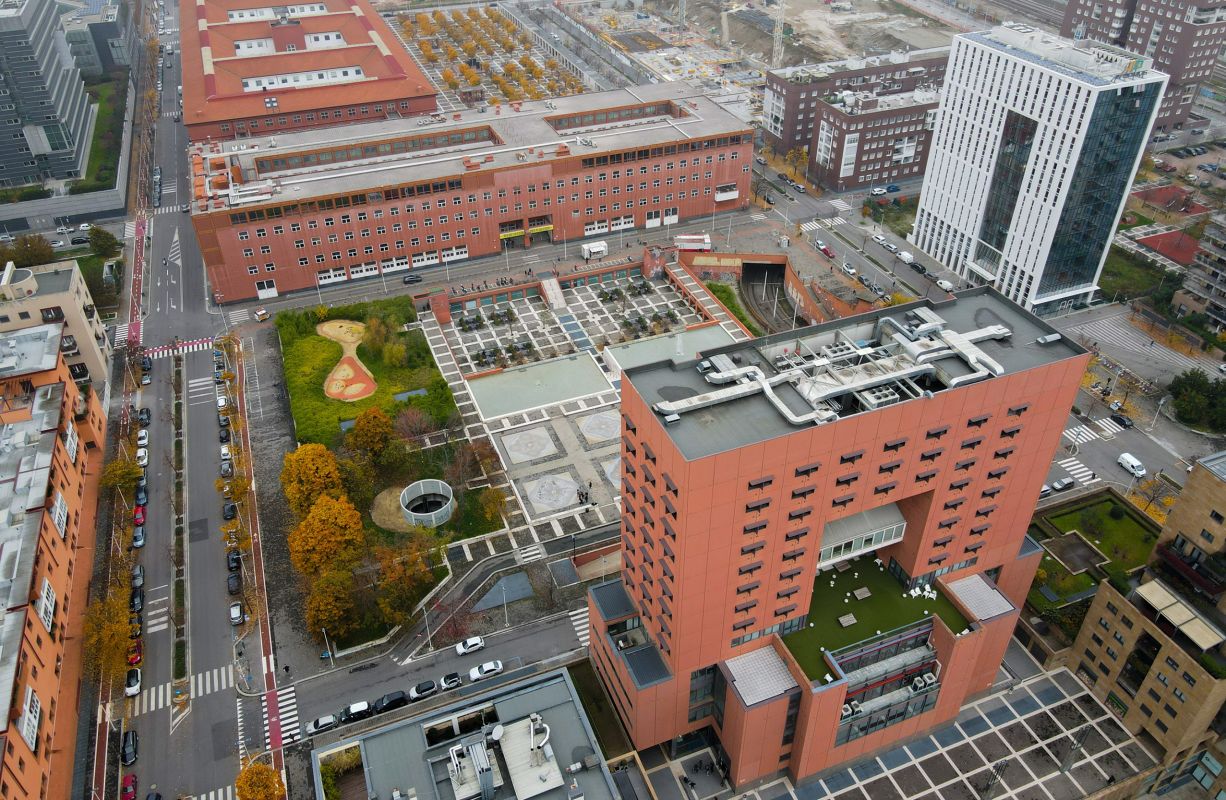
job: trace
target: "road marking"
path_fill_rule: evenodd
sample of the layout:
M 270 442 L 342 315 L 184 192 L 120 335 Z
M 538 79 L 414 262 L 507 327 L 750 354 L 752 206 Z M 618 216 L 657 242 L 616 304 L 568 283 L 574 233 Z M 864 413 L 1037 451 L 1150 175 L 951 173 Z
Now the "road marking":
M 841 212 L 844 211 L 850 211 L 853 207 L 845 201 L 840 199 L 835 199 L 830 201 L 832 207 L 836 210 Z
M 194 800 L 233 800 L 236 796 L 235 788 L 232 784 L 224 787 L 200 794 L 194 796 Z
M 1160 360 L 1184 370 L 1194 368 L 1206 370 L 1205 362 L 1154 343 L 1152 338 L 1133 327 L 1122 313 L 1069 328 L 1069 332 L 1077 333 L 1082 340 L 1109 344 L 1131 352 Z
M 588 646 L 590 638 L 590 624 L 587 608 L 573 610 L 568 612 L 571 622 L 581 646 Z
M 250 311 L 246 309 L 240 309 L 229 313 L 229 320 L 230 324 L 239 324 L 248 321 L 250 317 Z
M 146 605 L 145 622 L 144 630 L 146 635 L 157 633 L 170 627 L 170 618 L 169 607 L 153 609 Z
M 130 717 L 134 717 L 159 710 L 169 705 L 172 695 L 172 685 L 170 681 L 165 683 L 145 689 L 137 697 L 129 698 Z
M 517 558 L 521 564 L 526 564 L 543 558 L 544 554 L 539 545 L 531 545 L 516 551 Z
M 768 214 L 759 213 L 750 215 L 750 220 L 755 221 L 761 221 L 767 219 Z
M 1068 474 L 1083 485 L 1088 486 L 1101 481 L 1094 471 L 1087 467 L 1081 462 L 1075 458 L 1068 458 L 1057 462 Z
M 1081 425 L 1073 428 L 1067 429 L 1063 432 L 1063 436 L 1069 439 L 1076 444 L 1084 444 L 1099 438 L 1098 434 L 1085 425 Z
M 846 220 L 840 216 L 835 216 L 825 220 L 825 223 L 832 231 L 835 227 L 848 224 Z
M 1113 420 L 1109 418 L 1103 418 L 1095 421 L 1097 425 L 1101 428 L 1104 433 L 1114 434 L 1123 432 L 1124 428 Z
M 128 221 L 124 223 L 123 236 L 124 239 L 131 239 L 135 237 L 136 233 L 136 221 Z
M 801 224 L 801 230 L 803 233 L 807 233 L 818 230 L 822 227 L 820 222 L 817 219 Z
M 234 671 L 233 664 L 222 666 L 191 675 L 190 683 L 190 692 L 193 699 L 232 687 L 234 683 Z
M 301 727 L 298 718 L 296 695 L 296 689 L 294 684 L 277 690 L 277 702 L 283 746 L 296 742 L 301 738 Z M 270 725 L 267 703 L 267 693 L 261 697 L 261 708 L 263 723 L 264 740 L 266 749 L 271 748 Z
M 214 347 L 212 338 L 203 338 L 185 342 L 181 342 L 177 345 L 171 344 L 148 349 L 145 354 L 155 359 L 165 358 L 177 353 L 182 354 L 197 352 Z

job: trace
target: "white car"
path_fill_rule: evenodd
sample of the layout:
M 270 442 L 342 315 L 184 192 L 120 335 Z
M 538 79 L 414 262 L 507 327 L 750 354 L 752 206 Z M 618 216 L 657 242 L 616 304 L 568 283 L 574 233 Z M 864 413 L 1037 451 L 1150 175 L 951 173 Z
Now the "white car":
M 63 225 L 61 225 L 56 228 L 56 234 L 66 235 L 72 232 L 70 227 Z
M 223 395 L 218 395 L 216 399 L 216 406 L 218 411 L 221 411 L 227 408 L 228 404 L 228 398 Z
M 306 735 L 311 736 L 335 728 L 340 723 L 335 715 L 326 715 L 307 724 L 306 729 Z
M 229 606 L 229 618 L 231 626 L 238 626 L 243 624 L 245 617 L 241 602 L 235 602 Z
M 855 276 L 857 272 L 855 268 L 851 266 L 850 262 L 844 262 L 841 266 L 841 271 L 845 274 L 851 277 Z
M 484 648 L 485 644 L 482 638 L 478 636 L 469 638 L 456 644 L 455 648 L 457 655 L 464 655 L 476 652 Z
M 90 231 L 92 227 L 92 223 L 81 223 L 78 227 L 78 231 L 86 232 Z
M 15 237 L 9 234 L 0 234 L 0 242 L 5 243 L 11 243 L 16 241 Z
M 55 240 L 50 243 L 53 249 L 60 249 L 65 247 L 68 245 L 62 240 Z
M 870 190 L 870 196 L 880 196 L 887 194 L 886 189 L 879 187 L 875 187 Z
M 135 457 L 137 465 L 141 467 L 147 467 L 149 458 L 148 455 L 148 450 L 145 448 L 138 448 L 136 451 Z
M 482 664 L 471 669 L 469 673 L 470 682 L 476 682 L 480 680 L 500 674 L 503 670 L 503 666 L 502 662 L 498 660 L 494 660 Z
M 232 453 L 229 444 L 224 444 L 220 446 L 220 457 L 223 462 L 232 460 Z
M 886 244 L 886 239 L 883 235 L 879 234 L 873 236 L 872 239 L 875 242 L 879 244 Z
M 947 292 L 953 292 L 954 286 L 949 280 L 941 279 L 936 281 L 937 287 Z
M 139 695 L 141 691 L 141 670 L 138 668 L 132 668 L 127 671 L 124 693 L 126 697 L 135 697 Z
M 138 433 L 136 442 L 138 447 L 143 448 L 147 448 L 149 441 L 149 433 L 148 429 L 141 429 Z

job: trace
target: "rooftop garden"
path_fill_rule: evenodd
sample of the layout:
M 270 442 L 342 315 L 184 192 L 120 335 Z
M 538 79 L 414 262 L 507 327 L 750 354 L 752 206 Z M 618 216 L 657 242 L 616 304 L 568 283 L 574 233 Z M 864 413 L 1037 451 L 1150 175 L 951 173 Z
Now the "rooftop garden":
M 939 590 L 936 601 L 906 594 L 901 583 L 871 558 L 865 557 L 847 562 L 849 568 L 841 573 L 834 570 L 822 571 L 816 578 L 806 627 L 782 639 L 809 678 L 816 680 L 829 671 L 822 655 L 822 649 L 834 651 L 933 615 L 939 616 L 953 633 L 957 634 L 968 626 L 968 620 Z M 872 595 L 860 601 L 852 593 L 861 588 L 867 588 Z M 856 621 L 845 628 L 838 619 L 848 614 L 854 615 Z

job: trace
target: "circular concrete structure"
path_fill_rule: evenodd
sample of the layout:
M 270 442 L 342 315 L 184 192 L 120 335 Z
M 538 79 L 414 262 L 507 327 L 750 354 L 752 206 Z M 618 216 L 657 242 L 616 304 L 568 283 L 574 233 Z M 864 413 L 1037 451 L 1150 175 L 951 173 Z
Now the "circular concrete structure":
M 451 518 L 455 508 L 455 502 L 452 488 L 445 482 L 432 479 L 427 479 L 410 484 L 400 494 L 399 500 L 402 514 L 407 522 L 413 525 L 435 528 L 447 522 Z

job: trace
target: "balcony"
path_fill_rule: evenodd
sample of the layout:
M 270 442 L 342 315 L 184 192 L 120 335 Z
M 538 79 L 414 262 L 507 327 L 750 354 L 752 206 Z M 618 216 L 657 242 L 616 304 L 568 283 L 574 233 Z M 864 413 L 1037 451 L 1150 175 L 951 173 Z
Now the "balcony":
M 73 335 L 63 335 L 60 342 L 60 352 L 65 356 L 72 356 L 79 355 L 80 351 Z
M 1171 542 L 1156 547 L 1157 555 L 1163 563 L 1201 592 L 1209 596 L 1216 601 L 1226 588 L 1226 576 L 1218 572 L 1211 563 L 1187 559 Z
M 78 363 L 68 365 L 70 375 L 77 384 L 84 383 L 90 381 L 90 376 L 88 368 L 83 364 Z

